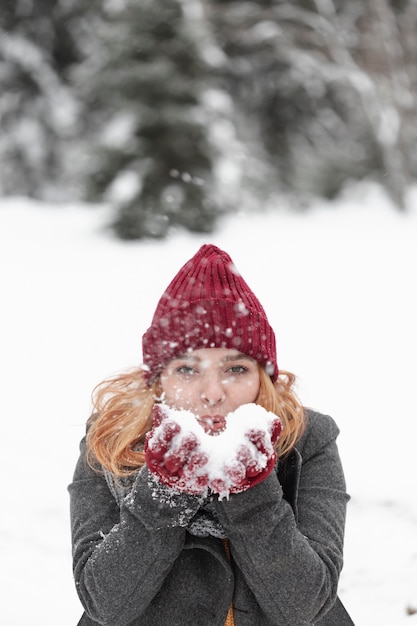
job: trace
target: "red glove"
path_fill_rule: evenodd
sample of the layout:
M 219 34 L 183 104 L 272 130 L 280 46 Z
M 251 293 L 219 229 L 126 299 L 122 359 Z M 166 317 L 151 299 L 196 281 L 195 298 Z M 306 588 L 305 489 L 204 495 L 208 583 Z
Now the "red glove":
M 231 493 L 238 493 L 246 490 L 254 486 L 264 480 L 272 471 L 275 465 L 277 456 L 276 455 L 275 445 L 280 435 L 282 428 L 281 422 L 278 417 L 272 421 L 270 428 L 266 430 L 258 428 L 253 428 L 249 429 L 245 436 L 247 443 L 241 444 L 237 451 L 236 460 L 224 466 L 225 475 L 230 483 L 228 490 Z M 221 487 L 220 484 L 215 487 Z
M 145 443 L 145 459 L 150 472 L 156 476 L 162 483 L 179 491 L 197 495 L 206 492 L 208 481 L 208 475 L 204 468 L 208 460 L 207 454 L 202 450 L 197 437 L 193 432 L 183 431 L 179 422 L 172 418 L 168 417 L 161 405 L 154 405 L 154 427 L 147 435 Z

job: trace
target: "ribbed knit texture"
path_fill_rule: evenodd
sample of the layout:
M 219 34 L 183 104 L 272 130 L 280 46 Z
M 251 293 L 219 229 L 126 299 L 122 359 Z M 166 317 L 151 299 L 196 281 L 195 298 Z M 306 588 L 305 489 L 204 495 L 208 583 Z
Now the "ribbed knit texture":
M 228 254 L 213 245 L 203 245 L 193 258 L 184 265 L 170 283 L 158 304 L 150 327 L 144 335 L 142 341 L 145 374 L 151 380 L 157 376 L 171 359 L 185 353 L 189 350 L 214 347 L 233 348 L 252 357 L 264 367 L 274 381 L 278 375 L 275 335 L 269 323 L 262 305 L 236 269 L 232 260 Z
M 228 612 L 224 626 L 236 626 L 234 616 L 233 605 L 231 602 Z M 228 558 L 230 561 L 231 556 L 230 547 L 228 539 L 223 539 L 222 541 Z

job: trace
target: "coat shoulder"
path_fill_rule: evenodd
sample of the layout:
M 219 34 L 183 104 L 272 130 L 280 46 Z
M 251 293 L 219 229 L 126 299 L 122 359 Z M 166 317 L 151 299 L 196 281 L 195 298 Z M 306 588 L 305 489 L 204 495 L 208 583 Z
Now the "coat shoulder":
M 323 414 L 311 409 L 305 409 L 306 423 L 306 427 L 302 436 L 295 446 L 303 457 L 307 457 L 312 456 L 328 445 L 336 440 L 340 432 L 339 428 L 333 418 L 327 414 Z

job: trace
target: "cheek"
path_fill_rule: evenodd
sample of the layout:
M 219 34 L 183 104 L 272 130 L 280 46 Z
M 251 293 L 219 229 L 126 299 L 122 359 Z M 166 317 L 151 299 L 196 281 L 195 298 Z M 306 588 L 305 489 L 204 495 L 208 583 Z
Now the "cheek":
M 238 392 L 244 396 L 244 402 L 254 402 L 258 396 L 260 384 L 259 380 L 256 376 L 255 378 L 248 380 L 243 387 Z
M 177 381 L 171 381 L 161 384 L 165 402 L 172 408 L 178 410 L 188 408 L 192 405 L 192 399 L 193 397 L 192 390 L 188 384 L 183 384 Z

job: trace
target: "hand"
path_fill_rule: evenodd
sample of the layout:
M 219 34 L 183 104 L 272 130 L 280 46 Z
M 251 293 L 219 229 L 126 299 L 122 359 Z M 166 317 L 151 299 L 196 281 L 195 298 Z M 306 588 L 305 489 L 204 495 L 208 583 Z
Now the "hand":
M 179 422 L 168 416 L 160 405 L 155 405 L 154 412 L 154 427 L 147 435 L 145 443 L 145 459 L 150 472 L 156 476 L 162 483 L 179 491 L 197 495 L 204 493 L 207 489 L 208 475 L 204 468 L 208 461 L 208 456 L 202 449 L 197 437 L 193 432 L 183 431 Z
M 282 428 L 281 422 L 278 417 L 272 421 L 270 428 L 266 430 L 258 428 L 250 428 L 245 434 L 246 443 L 240 445 L 237 451 L 236 460 L 224 466 L 225 475 L 230 482 L 229 493 L 238 493 L 246 490 L 264 480 L 272 471 L 276 462 L 276 454 L 275 445 L 280 435 Z M 220 484 L 215 487 L 223 487 Z

